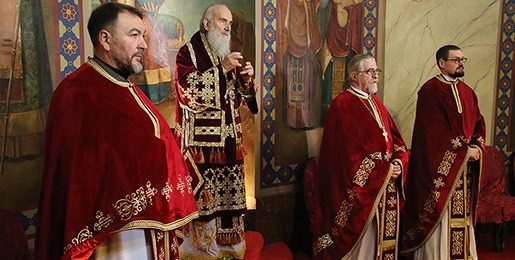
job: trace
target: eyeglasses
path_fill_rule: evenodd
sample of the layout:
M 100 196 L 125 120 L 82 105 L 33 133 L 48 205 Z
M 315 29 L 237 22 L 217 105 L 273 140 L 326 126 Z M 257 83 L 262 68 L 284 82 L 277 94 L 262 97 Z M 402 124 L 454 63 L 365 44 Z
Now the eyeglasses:
M 454 64 L 459 64 L 461 62 L 466 63 L 467 59 L 468 58 L 463 57 L 465 58 L 458 58 L 448 59 L 444 59 L 444 60 L 449 61 L 453 61 L 456 63 Z
M 371 76 L 375 75 L 373 74 L 380 75 L 382 71 L 382 70 L 378 68 L 374 69 L 373 68 L 363 71 L 356 71 L 359 72 L 364 72 Z

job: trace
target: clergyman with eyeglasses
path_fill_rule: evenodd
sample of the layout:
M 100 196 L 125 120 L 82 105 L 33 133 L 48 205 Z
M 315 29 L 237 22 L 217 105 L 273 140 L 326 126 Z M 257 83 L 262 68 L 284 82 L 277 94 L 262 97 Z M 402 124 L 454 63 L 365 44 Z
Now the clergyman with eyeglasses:
M 409 156 L 406 146 L 394 121 L 387 109 L 375 94 L 378 89 L 378 82 L 381 71 L 377 66 L 376 60 L 372 56 L 365 54 L 358 54 L 350 60 L 346 89 L 334 99 L 329 109 L 322 139 L 319 158 L 320 172 L 315 177 L 315 200 L 319 206 L 315 211 L 312 227 L 313 233 L 313 259 L 396 259 L 398 255 L 396 244 L 398 239 L 399 215 L 403 200 L 402 187 Z
M 460 79 L 464 76 L 464 64 L 466 60 L 461 49 L 453 45 L 445 45 L 436 52 L 436 60 L 441 73 L 428 81 L 419 89 L 411 150 L 410 163 L 406 185 L 406 202 L 402 216 L 402 254 L 415 259 L 477 259 L 477 255 L 474 234 L 474 217 L 480 172 L 480 162 L 485 143 L 485 123 L 479 109 L 477 96 L 469 86 Z

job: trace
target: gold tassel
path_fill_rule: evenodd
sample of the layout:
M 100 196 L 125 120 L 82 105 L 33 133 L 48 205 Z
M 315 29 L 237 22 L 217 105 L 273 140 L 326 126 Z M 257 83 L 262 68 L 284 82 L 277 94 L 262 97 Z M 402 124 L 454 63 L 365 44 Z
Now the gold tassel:
M 241 234 L 237 233 L 218 233 L 216 238 L 217 242 L 217 244 L 222 245 L 233 245 L 239 243 L 243 241 L 243 238 Z
M 210 153 L 209 160 L 209 162 L 213 164 L 216 163 L 216 153 L 213 147 Z
M 209 193 L 206 186 L 205 186 L 203 191 L 204 193 L 204 200 L 205 202 L 209 202 L 210 200 L 210 198 Z
M 197 151 L 194 147 L 190 147 L 190 152 L 194 161 L 197 162 L 197 155 L 198 157 Z
M 198 152 L 198 159 L 197 163 L 200 164 L 204 164 L 205 162 L 205 160 L 202 147 L 198 148 L 200 149 L 200 152 Z
M 221 164 L 221 156 L 219 148 L 217 148 L 216 151 L 216 162 L 217 164 Z
M 242 146 L 244 145 L 241 145 L 236 148 L 236 160 L 243 160 L 247 153 L 244 147 Z
M 190 147 L 190 151 L 194 162 L 198 164 L 202 164 L 206 162 L 205 161 L 202 148 L 196 147 Z M 199 151 L 200 149 L 200 153 Z
M 220 160 L 221 162 L 219 163 L 223 164 L 226 164 L 227 162 L 226 154 L 225 153 L 224 149 L 222 149 L 222 151 L 220 153 Z

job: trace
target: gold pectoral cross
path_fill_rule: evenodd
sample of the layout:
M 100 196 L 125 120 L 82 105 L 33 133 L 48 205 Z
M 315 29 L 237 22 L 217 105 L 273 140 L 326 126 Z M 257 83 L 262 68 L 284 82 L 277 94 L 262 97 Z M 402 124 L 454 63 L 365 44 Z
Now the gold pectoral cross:
M 386 142 L 388 142 L 388 134 L 385 128 L 386 127 L 382 127 L 383 132 L 382 133 L 383 137 L 384 135 L 385 141 Z

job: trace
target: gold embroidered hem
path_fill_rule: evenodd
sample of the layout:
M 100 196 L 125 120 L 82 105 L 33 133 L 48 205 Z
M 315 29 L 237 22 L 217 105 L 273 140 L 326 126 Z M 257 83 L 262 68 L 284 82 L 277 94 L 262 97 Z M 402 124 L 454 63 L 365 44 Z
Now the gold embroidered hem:
M 448 245 L 449 259 L 470 259 L 470 238 L 470 227 L 472 224 L 470 205 L 471 197 L 471 184 L 472 182 L 470 174 L 470 166 L 465 169 L 465 170 L 457 184 L 448 207 L 449 216 L 448 235 Z
M 399 202 L 399 194 L 397 191 L 397 186 L 394 179 L 391 178 L 389 182 L 386 190 L 381 200 L 377 213 L 378 228 L 377 241 L 377 251 L 378 256 L 377 259 L 398 259 L 398 249 L 397 251 L 399 228 L 399 215 L 400 211 Z
M 151 230 L 152 247 L 153 251 L 154 259 L 159 260 L 171 260 L 169 259 L 180 260 L 178 247 L 179 245 L 175 234 L 175 230 L 169 231 L 161 231 Z
M 397 250 L 400 219 L 399 217 L 400 211 L 398 187 L 394 179 L 390 178 L 386 187 L 383 191 L 375 209 L 373 215 L 377 225 L 376 233 L 375 235 L 376 241 L 372 241 L 377 244 L 377 248 L 376 259 L 398 259 L 398 250 Z M 318 239 L 318 243 L 314 243 L 313 252 L 316 255 L 326 248 L 330 246 L 334 243 L 332 238 L 341 235 L 333 228 L 331 234 L 326 234 Z M 339 213 L 335 219 L 335 223 L 340 226 L 344 226 L 352 208 L 353 205 L 344 200 L 340 209 Z M 361 236 L 347 255 L 342 258 L 345 259 L 352 258 L 353 255 L 357 253 L 358 245 L 362 242 L 366 232 L 362 232 Z M 368 227 L 372 226 L 371 221 L 367 221 Z

